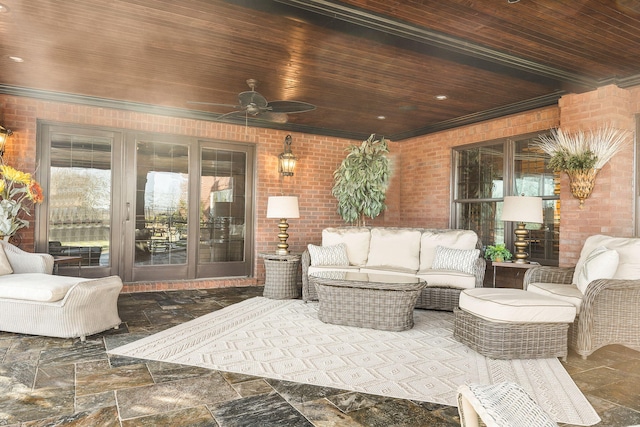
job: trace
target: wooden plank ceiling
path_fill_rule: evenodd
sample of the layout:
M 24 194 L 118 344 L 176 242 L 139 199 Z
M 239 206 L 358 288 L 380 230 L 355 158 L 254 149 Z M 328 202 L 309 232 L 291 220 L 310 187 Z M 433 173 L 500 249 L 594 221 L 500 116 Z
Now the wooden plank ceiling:
M 250 78 L 259 80 L 256 90 L 268 100 L 303 101 L 317 106 L 313 111 L 287 115 L 287 124 L 249 118 L 249 124 L 310 133 L 359 138 L 376 133 L 398 140 L 555 103 L 563 93 L 587 91 L 609 83 L 625 87 L 640 84 L 640 0 L 494 0 L 400 1 L 378 0 L 229 0 L 0 0 L 0 92 L 213 120 L 232 110 L 239 92 L 250 90 L 245 81 Z M 245 115 L 223 119 L 245 124 Z M 229 106 L 206 106 L 188 101 L 219 103 Z M 24 62 L 13 62 L 9 56 L 21 57 Z

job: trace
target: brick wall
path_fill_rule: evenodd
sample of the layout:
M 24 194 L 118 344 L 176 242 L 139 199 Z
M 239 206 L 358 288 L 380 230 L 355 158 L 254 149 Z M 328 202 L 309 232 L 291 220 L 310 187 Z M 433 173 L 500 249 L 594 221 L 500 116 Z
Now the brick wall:
M 401 191 L 402 209 L 398 223 L 416 227 L 424 227 L 441 228 L 449 226 L 450 211 L 452 147 L 546 130 L 559 125 L 559 109 L 554 106 L 480 123 L 451 130 L 414 138 L 403 142 L 398 147 L 402 158 Z
M 5 159 L 8 164 L 33 173 L 36 168 L 36 126 L 38 120 L 185 135 L 239 142 L 248 142 L 256 145 L 256 237 L 255 252 L 272 251 L 277 243 L 277 220 L 265 219 L 267 198 L 273 195 L 297 195 L 300 199 L 301 219 L 291 219 L 288 242 L 292 251 L 301 252 L 308 243 L 320 243 L 321 231 L 324 227 L 344 225 L 336 211 L 337 204 L 331 193 L 334 171 L 343 159 L 347 145 L 361 142 L 337 138 L 293 133 L 292 149 L 298 160 L 295 176 L 282 178 L 277 172 L 277 156 L 283 149 L 283 141 L 288 132 L 201 121 L 44 101 L 0 94 L 0 107 L 4 116 L 4 124 L 15 132 L 7 149 Z M 449 227 L 451 176 L 451 147 L 541 131 L 561 125 L 563 129 L 592 127 L 607 122 L 619 127 L 633 129 L 633 113 L 640 113 L 640 87 L 629 90 L 608 86 L 591 92 L 564 96 L 557 107 L 548 107 L 459 128 L 397 142 L 390 141 L 391 158 L 394 171 L 387 197 L 387 211 L 368 225 L 427 227 Z M 574 263 L 585 238 L 591 234 L 633 235 L 633 161 L 630 148 L 618 155 L 599 174 L 594 192 L 582 211 L 568 192 L 568 179 L 563 177 L 561 195 L 561 265 Z M 255 256 L 255 277 L 247 280 L 248 284 L 264 282 L 264 268 L 260 258 Z M 22 247 L 33 251 L 33 229 L 25 231 Z M 177 284 L 137 284 L 142 290 L 177 287 Z M 229 286 L 228 282 L 220 281 L 220 286 Z M 215 286 L 206 281 L 202 287 Z
M 583 208 L 579 208 L 579 201 L 570 194 L 568 177 L 564 173 L 561 180 L 561 206 L 560 265 L 568 266 L 575 265 L 585 240 L 589 235 L 602 234 L 617 236 L 634 236 L 634 164 L 633 133 L 635 126 L 634 115 L 640 112 L 640 92 L 637 88 L 633 90 L 620 89 L 612 84 L 587 93 L 563 96 L 559 102 L 562 128 L 568 131 L 581 129 L 587 131 L 607 124 L 620 129 L 626 129 L 630 131 L 629 141 L 625 149 L 616 155 L 598 174 L 592 194 L 584 203 Z

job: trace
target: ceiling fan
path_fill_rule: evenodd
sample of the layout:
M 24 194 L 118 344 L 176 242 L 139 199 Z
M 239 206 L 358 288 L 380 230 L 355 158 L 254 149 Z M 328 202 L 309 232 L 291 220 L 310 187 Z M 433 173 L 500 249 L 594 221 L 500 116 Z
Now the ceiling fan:
M 189 104 L 195 104 L 226 107 L 235 109 L 236 110 L 222 115 L 217 120 L 223 120 L 227 118 L 239 117 L 252 118 L 278 123 L 286 123 L 288 119 L 287 114 L 307 112 L 314 110 L 317 106 L 301 101 L 274 101 L 268 102 L 265 97 L 255 91 L 258 82 L 254 79 L 249 79 L 245 81 L 251 89 L 250 91 L 245 91 L 238 94 L 238 105 L 204 102 L 188 101 Z

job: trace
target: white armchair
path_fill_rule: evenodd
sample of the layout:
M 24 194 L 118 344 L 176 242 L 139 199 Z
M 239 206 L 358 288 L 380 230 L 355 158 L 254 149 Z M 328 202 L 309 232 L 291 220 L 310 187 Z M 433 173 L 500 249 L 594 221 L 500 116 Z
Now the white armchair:
M 569 346 L 584 358 L 603 346 L 611 344 L 620 344 L 640 351 L 640 238 L 624 238 L 596 235 L 586 239 L 576 268 L 542 267 L 535 267 L 528 270 L 524 277 L 524 288 L 529 291 L 558 298 L 576 305 L 577 317 L 569 329 Z
M 118 328 L 121 322 L 117 308 L 117 300 L 123 284 L 118 276 L 113 276 L 96 279 L 52 275 L 53 265 L 53 257 L 48 254 L 35 254 L 26 252 L 1 240 L 0 245 L 14 273 L 0 276 L 0 330 L 8 332 L 67 338 L 80 338 L 83 342 L 87 336 L 112 328 Z

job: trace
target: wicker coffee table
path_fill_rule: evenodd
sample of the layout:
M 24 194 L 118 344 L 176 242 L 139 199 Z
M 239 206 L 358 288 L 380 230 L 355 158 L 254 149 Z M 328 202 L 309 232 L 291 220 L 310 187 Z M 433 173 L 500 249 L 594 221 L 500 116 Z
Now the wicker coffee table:
M 413 311 L 420 291 L 426 287 L 426 281 L 413 277 L 385 274 L 370 274 L 350 272 L 317 272 L 309 276 L 310 286 L 315 286 L 318 295 L 319 305 L 318 315 L 319 319 L 327 323 L 391 331 L 403 331 L 413 327 Z

